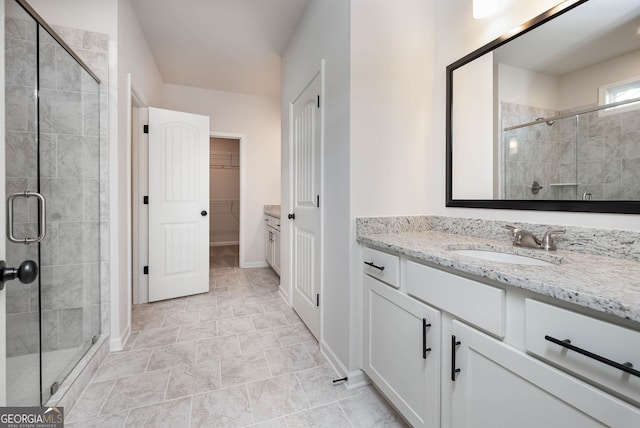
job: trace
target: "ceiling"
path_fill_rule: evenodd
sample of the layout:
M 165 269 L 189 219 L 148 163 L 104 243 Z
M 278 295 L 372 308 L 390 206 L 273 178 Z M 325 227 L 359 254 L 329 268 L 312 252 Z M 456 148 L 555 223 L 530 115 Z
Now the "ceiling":
M 269 96 L 280 96 L 280 78 L 281 56 L 309 0 L 131 0 L 132 4 L 164 82 L 168 83 L 224 91 Z

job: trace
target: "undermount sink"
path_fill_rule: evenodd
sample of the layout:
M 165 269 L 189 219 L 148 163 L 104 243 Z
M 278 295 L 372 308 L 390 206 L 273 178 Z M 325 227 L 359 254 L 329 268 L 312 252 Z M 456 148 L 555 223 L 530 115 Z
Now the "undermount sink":
M 553 266 L 553 263 L 531 257 L 508 253 L 491 250 L 467 249 L 454 249 L 449 251 L 452 253 L 468 257 L 484 260 L 503 263 L 539 266 Z

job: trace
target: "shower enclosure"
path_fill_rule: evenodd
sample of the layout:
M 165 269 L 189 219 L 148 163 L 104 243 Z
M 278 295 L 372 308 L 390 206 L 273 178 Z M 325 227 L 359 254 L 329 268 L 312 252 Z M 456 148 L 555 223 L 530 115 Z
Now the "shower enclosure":
M 11 233 L 6 243 L 7 265 L 16 267 L 25 260 L 35 260 L 40 268 L 35 282 L 27 285 L 14 281 L 6 283 L 6 312 L 7 406 L 38 406 L 46 402 L 100 335 L 100 118 L 100 81 L 38 15 L 23 1 L 5 1 L 5 20 L 6 196 L 11 218 L 6 218 Z M 35 197 L 36 193 L 42 195 L 45 205 Z
M 639 98 L 631 100 L 583 109 L 579 111 L 564 113 L 505 102 L 501 104 L 503 166 L 503 190 L 505 199 L 518 200 L 636 200 L 640 199 L 640 116 Z

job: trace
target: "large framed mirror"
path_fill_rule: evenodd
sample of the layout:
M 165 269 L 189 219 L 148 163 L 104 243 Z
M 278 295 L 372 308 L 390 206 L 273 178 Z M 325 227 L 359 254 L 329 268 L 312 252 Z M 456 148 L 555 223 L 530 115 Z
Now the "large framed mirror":
M 576 211 L 585 212 L 640 213 L 640 2 L 636 0 L 573 0 L 564 2 L 448 66 L 446 87 L 447 207 L 455 207 Z

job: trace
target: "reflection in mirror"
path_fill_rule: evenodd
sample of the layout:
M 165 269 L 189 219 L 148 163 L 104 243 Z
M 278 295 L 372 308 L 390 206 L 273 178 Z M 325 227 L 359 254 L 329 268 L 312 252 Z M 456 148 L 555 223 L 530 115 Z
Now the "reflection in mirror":
M 510 37 L 502 37 L 447 67 L 448 159 L 447 206 L 460 206 L 640 213 L 640 174 L 640 3 L 636 0 L 584 0 L 566 2 L 524 25 L 524 33 Z

